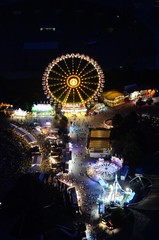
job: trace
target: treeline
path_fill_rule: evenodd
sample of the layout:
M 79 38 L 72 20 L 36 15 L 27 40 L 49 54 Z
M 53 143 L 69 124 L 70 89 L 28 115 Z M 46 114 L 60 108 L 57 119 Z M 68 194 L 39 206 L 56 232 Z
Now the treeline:
M 113 124 L 114 128 L 112 130 L 111 134 L 111 138 L 112 146 L 114 154 L 121 155 L 124 159 L 124 163 L 128 165 L 133 168 L 141 167 L 149 163 L 150 160 L 154 153 L 158 151 L 159 148 L 158 121 L 152 117 L 143 117 L 139 115 L 135 112 L 132 112 L 124 117 L 119 114 L 116 114 L 113 119 Z

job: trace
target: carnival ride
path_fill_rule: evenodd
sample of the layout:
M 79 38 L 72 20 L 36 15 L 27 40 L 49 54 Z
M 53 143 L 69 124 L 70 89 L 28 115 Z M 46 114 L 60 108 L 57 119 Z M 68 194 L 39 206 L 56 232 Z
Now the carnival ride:
M 119 184 L 118 179 L 119 172 L 122 168 L 123 164 L 123 160 L 122 158 L 120 159 L 114 156 L 113 155 L 110 161 L 106 161 L 102 158 L 99 158 L 97 162 L 95 163 L 90 163 L 88 164 L 87 173 L 92 180 L 96 181 L 101 185 L 102 189 L 102 191 L 100 195 L 99 194 L 98 203 L 102 206 L 108 206 L 113 203 L 116 206 L 121 206 L 125 204 L 126 203 L 131 201 L 135 194 L 128 186 L 124 188 Z
M 44 92 L 51 101 L 59 106 L 66 109 L 71 108 L 79 108 L 85 107 L 93 101 L 97 100 L 103 91 L 104 83 L 104 75 L 101 68 L 98 63 L 88 56 L 82 55 L 78 53 L 77 54 L 71 53 L 73 54 L 67 54 L 57 58 L 54 60 L 47 66 L 43 75 L 42 82 Z
M 115 174 L 122 168 L 123 160 L 113 156 L 110 161 L 105 161 L 104 158 L 100 158 L 95 162 L 97 163 L 90 163 L 88 164 L 87 173 L 88 175 L 91 179 L 99 182 L 102 178 L 105 182 L 106 181 L 114 180 L 115 178 Z
M 103 212 L 100 213 L 104 214 L 105 213 L 107 208 L 111 206 L 112 207 L 122 207 L 126 204 L 130 204 L 128 203 L 134 198 L 135 194 L 130 187 L 123 188 L 119 183 L 117 173 L 115 176 L 115 180 L 111 183 L 105 182 L 105 185 L 103 181 L 102 184 L 102 192 L 99 196 L 97 200 L 99 207 L 104 206 L 103 208 Z M 99 183 L 101 184 L 101 180 Z

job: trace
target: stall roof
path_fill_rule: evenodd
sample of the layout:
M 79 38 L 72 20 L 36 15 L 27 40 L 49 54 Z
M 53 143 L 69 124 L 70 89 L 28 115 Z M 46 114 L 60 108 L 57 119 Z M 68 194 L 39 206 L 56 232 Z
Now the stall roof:
M 117 97 L 124 96 L 124 94 L 116 90 L 109 90 L 111 91 L 103 92 L 102 96 L 109 100 L 113 100 L 117 98 Z
M 34 155 L 33 157 L 32 164 L 41 164 L 42 160 L 42 156 L 40 155 Z
M 36 140 L 31 134 L 27 134 L 25 135 L 24 136 L 24 137 L 29 143 L 36 142 Z

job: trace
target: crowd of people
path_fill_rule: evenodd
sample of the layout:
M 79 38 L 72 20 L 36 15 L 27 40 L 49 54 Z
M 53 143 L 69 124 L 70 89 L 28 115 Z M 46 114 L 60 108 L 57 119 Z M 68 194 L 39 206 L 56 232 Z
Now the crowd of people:
M 8 128 L 9 129 L 1 130 L 0 133 L 0 143 L 1 141 L 0 148 L 0 179 L 5 181 L 8 177 L 9 178 L 19 172 L 27 172 L 27 171 L 30 166 L 31 162 L 31 158 L 29 150 L 29 147 L 25 140 L 20 136 L 12 129 Z

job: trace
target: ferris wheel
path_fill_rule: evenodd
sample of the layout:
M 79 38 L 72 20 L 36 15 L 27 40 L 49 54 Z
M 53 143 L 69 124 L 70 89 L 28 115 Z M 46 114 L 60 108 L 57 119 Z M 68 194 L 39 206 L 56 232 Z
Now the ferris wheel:
M 84 106 L 92 101 L 97 100 L 103 90 L 104 84 L 104 75 L 98 63 L 88 56 L 78 54 L 67 54 L 57 58 L 50 63 L 46 68 L 42 79 L 42 83 L 44 91 L 48 98 L 54 102 L 61 104 L 63 106 L 69 104 L 77 105 L 79 104 Z

